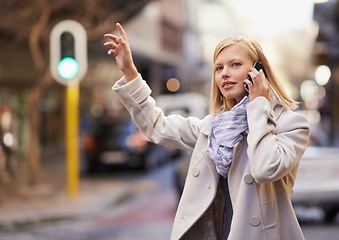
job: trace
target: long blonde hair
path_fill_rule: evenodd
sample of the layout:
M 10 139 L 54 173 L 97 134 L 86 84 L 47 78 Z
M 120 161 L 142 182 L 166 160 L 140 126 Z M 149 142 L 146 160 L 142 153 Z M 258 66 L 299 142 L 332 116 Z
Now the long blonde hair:
M 276 96 L 285 110 L 289 109 L 293 110 L 298 108 L 298 103 L 289 96 L 281 83 L 274 73 L 260 45 L 256 41 L 252 40 L 242 37 L 231 37 L 223 40 L 217 45 L 214 52 L 213 62 L 214 64 L 220 52 L 224 49 L 231 46 L 235 45 L 242 46 L 247 52 L 252 60 L 261 62 L 265 70 L 267 80 L 268 79 L 270 91 Z M 210 114 L 214 115 L 218 113 L 222 109 L 226 111 L 230 110 L 236 103 L 235 99 L 229 99 L 224 97 L 220 91 L 215 81 L 215 67 L 213 73 L 211 90 L 210 101 Z M 273 99 L 268 99 L 271 101 Z

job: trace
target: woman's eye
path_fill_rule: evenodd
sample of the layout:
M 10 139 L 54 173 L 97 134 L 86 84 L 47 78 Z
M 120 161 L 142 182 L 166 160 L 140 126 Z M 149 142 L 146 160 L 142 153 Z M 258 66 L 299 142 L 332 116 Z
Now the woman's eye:
M 236 67 L 242 65 L 240 63 L 236 62 L 234 63 L 232 63 L 232 67 Z
M 219 66 L 217 66 L 215 70 L 218 71 L 219 71 L 223 70 L 223 67 Z

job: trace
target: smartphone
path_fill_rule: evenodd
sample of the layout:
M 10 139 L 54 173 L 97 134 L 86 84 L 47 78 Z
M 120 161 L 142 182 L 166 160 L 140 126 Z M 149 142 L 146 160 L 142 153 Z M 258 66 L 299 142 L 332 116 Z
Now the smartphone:
M 255 61 L 253 65 L 254 68 L 259 71 L 261 69 L 262 69 L 266 77 L 266 75 L 265 70 L 263 66 L 260 62 L 256 61 Z M 249 92 L 249 91 L 248 87 L 246 83 L 244 83 L 244 87 L 247 92 Z M 249 74 L 247 77 L 247 79 L 253 83 L 253 81 L 251 77 L 250 76 Z

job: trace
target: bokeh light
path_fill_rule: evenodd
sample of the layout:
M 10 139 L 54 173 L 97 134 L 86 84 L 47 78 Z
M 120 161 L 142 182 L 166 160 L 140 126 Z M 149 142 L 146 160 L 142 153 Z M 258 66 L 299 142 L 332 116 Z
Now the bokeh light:
M 180 83 L 178 79 L 174 78 L 170 78 L 166 83 L 166 85 L 167 89 L 171 92 L 175 92 L 179 90 L 180 86 Z
M 315 79 L 318 85 L 323 86 L 327 84 L 331 76 L 331 71 L 329 67 L 325 65 L 320 65 L 322 66 L 318 66 L 315 73 Z

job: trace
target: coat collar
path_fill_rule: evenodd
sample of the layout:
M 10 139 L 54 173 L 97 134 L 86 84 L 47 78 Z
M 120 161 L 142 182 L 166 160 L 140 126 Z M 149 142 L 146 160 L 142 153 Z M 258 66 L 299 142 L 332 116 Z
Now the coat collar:
M 283 111 L 283 106 L 279 104 L 280 105 L 276 105 L 274 109 L 275 114 L 276 118 L 277 119 L 278 119 Z

